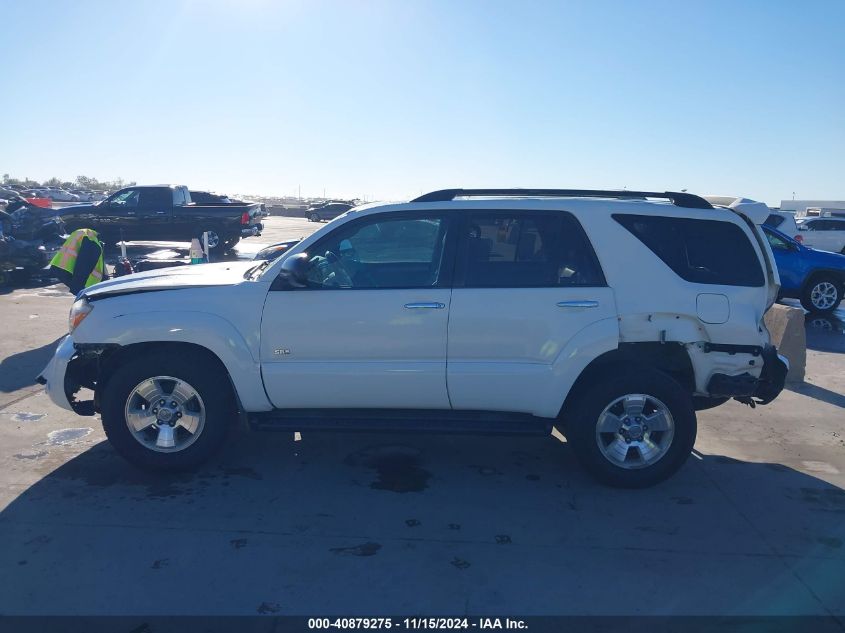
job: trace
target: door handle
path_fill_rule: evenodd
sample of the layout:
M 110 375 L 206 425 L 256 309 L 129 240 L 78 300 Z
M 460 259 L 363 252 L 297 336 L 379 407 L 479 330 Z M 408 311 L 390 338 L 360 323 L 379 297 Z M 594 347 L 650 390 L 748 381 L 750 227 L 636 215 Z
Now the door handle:
M 568 308 L 594 308 L 599 306 L 599 302 L 594 300 L 572 300 L 570 301 L 563 301 L 556 303 L 557 307 Z
M 408 303 L 403 306 L 407 309 L 445 309 L 445 303 L 433 302 L 418 302 L 416 303 Z
M 164 211 L 156 211 L 155 214 L 158 215 L 164 215 L 168 212 Z

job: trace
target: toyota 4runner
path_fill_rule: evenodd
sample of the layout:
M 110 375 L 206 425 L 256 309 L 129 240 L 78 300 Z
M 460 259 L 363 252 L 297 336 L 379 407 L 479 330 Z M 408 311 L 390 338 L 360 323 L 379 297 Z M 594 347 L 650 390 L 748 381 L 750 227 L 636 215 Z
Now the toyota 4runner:
M 734 398 L 750 405 L 770 403 L 781 391 L 788 366 L 772 345 L 762 317 L 778 295 L 779 279 L 770 248 L 760 226 L 770 213 L 764 204 L 737 198 L 704 198 L 687 193 L 573 190 L 456 189 L 433 192 L 406 203 L 360 206 L 336 219 L 273 261 L 224 263 L 156 270 L 103 282 L 81 291 L 70 312 L 70 331 L 39 378 L 54 403 L 86 416 L 100 413 L 109 442 L 130 462 L 153 469 L 184 469 L 198 466 L 226 441 L 228 427 L 238 420 L 260 429 L 311 430 L 346 429 L 549 434 L 554 426 L 564 434 L 578 460 L 603 483 L 626 487 L 650 486 L 675 472 L 689 456 L 696 437 L 696 412 Z M 82 388 L 94 393 L 83 401 Z

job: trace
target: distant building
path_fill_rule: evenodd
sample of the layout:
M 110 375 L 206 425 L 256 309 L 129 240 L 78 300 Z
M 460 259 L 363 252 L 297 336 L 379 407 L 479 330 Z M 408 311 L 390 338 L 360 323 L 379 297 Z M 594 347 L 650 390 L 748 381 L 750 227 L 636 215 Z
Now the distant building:
M 807 208 L 832 209 L 840 209 L 845 211 L 845 201 L 823 200 L 782 200 L 780 204 L 780 210 L 797 214 L 798 215 L 805 215 Z

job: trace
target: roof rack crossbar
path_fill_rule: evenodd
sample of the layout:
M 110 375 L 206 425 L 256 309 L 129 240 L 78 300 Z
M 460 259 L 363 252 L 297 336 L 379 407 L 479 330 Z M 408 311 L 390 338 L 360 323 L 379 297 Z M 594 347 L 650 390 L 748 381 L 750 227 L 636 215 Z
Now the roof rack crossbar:
M 670 200 L 676 206 L 687 208 L 712 209 L 712 205 L 705 199 L 697 195 L 684 192 L 651 192 L 620 190 L 590 190 L 568 189 L 529 189 L 505 188 L 503 189 L 447 189 L 430 192 L 412 200 L 412 202 L 439 202 L 450 201 L 460 197 L 578 197 L 601 198 L 636 199 L 654 198 Z

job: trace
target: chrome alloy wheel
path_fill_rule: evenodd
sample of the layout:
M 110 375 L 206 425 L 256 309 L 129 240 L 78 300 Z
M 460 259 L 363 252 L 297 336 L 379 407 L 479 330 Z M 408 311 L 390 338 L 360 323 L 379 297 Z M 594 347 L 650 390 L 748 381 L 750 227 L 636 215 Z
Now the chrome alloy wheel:
M 814 286 L 811 291 L 810 296 L 811 302 L 814 307 L 820 310 L 827 310 L 833 307 L 838 298 L 838 290 L 833 283 L 826 281 L 822 281 Z
M 214 249 L 220 244 L 220 240 L 219 236 L 216 232 L 212 231 L 206 231 L 207 235 L 208 245 L 209 249 Z
M 628 394 L 615 400 L 605 408 L 599 416 L 596 426 L 596 441 L 603 456 L 614 465 L 626 469 L 637 469 L 652 465 L 665 455 L 672 443 L 675 429 L 674 421 L 668 407 L 658 399 L 644 394 Z
M 195 442 L 202 432 L 205 422 L 205 406 L 198 392 L 188 383 L 180 379 L 168 376 L 156 376 L 140 383 L 130 392 L 125 408 L 125 417 L 127 425 L 134 438 L 145 447 L 156 452 L 177 452 L 183 450 Z

